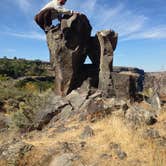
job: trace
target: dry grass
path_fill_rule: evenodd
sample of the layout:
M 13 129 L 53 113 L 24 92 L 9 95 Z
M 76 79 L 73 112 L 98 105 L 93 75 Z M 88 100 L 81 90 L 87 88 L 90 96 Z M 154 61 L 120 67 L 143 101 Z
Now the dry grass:
M 121 120 L 122 119 L 117 119 L 117 117 L 112 117 L 108 119 L 105 119 L 93 125 L 92 128 L 93 128 L 95 132 L 95 136 L 92 138 L 90 138 L 87 140 L 89 147 L 84 157 L 87 159 L 89 155 L 89 162 L 93 162 L 94 161 L 99 160 L 99 156 L 104 153 L 114 155 L 110 149 L 109 148 L 109 144 L 112 142 L 117 143 L 121 145 L 122 150 L 126 152 L 128 156 L 128 162 L 130 159 L 133 160 L 140 159 L 140 157 L 142 158 L 146 155 L 142 155 L 142 152 L 139 151 L 140 147 L 139 149 L 140 144 L 145 143 L 141 141 L 140 141 L 138 136 L 134 133 L 132 132 L 126 127 L 125 126 Z M 116 159 L 118 158 L 115 156 L 113 156 L 113 160 L 110 161 L 112 165 L 113 164 L 119 164 Z M 124 160 L 123 165 L 127 165 L 129 164 L 125 161 Z M 106 163 L 101 163 L 104 165 L 108 165 L 107 161 L 104 162 Z M 93 157 L 92 155 L 93 153 Z
M 161 136 L 166 138 L 166 110 L 162 110 L 158 118 L 158 122 L 156 123 L 155 127 L 159 132 Z
M 57 133 L 55 132 L 55 128 L 51 128 L 46 131 L 47 132 L 41 132 L 43 133 L 39 132 L 31 135 L 36 135 L 33 139 L 29 138 L 31 139 L 26 139 L 24 140 L 25 142 L 33 145 L 39 147 L 42 145 L 42 146 L 46 146 L 46 147 L 55 145 L 59 142 L 68 142 L 79 141 L 79 135 L 81 134 L 83 126 L 79 126 L 79 128 L 77 129 L 73 129 L 66 132 L 61 133 Z M 67 123 L 69 124 L 66 124 L 66 127 L 78 126 L 78 123 L 74 121 L 70 121 L 70 122 Z M 40 139 L 36 139 L 38 138 L 40 137 Z
M 131 165 L 136 161 L 139 166 L 139 160 L 141 163 L 141 165 L 150 166 L 165 166 L 166 160 L 166 150 L 158 147 L 153 140 L 145 140 L 140 134 L 142 130 L 134 131 L 129 128 L 123 123 L 122 119 L 111 116 L 113 117 L 106 118 L 95 123 L 91 123 L 83 122 L 79 124 L 76 121 L 70 122 L 65 127 L 78 126 L 78 129 L 74 129 L 63 133 L 55 133 L 52 138 L 49 138 L 49 135 L 53 134 L 53 129 L 48 130 L 47 133 L 43 133 L 39 141 L 38 137 L 31 140 L 26 140 L 26 142 L 38 147 L 56 147 L 58 142 L 73 142 L 77 144 L 82 141 L 86 141 L 86 145 L 85 149 L 79 152 L 85 165 L 88 165 L 94 163 L 94 161 L 102 166 L 110 166 L 110 164 L 114 166 L 119 165 L 127 166 Z M 120 144 L 122 150 L 127 153 L 127 158 L 123 160 L 118 160 L 117 156 L 114 153 L 110 148 L 109 145 L 112 142 Z M 79 137 L 82 132 L 85 125 L 90 125 L 93 129 L 95 134 L 94 136 L 83 140 Z M 103 154 L 113 155 L 110 159 L 102 159 L 99 157 Z M 164 116 L 166 115 L 164 112 Z
M 43 131 L 34 131 L 29 134 L 29 138 L 22 140 L 25 142 L 34 145 L 35 149 L 29 154 L 25 156 L 25 161 L 32 164 L 39 160 L 43 161 L 43 156 L 47 156 L 45 158 L 50 160 L 49 155 L 53 156 L 57 154 L 50 152 L 50 149 L 57 149 L 60 142 L 64 142 L 73 143 L 79 145 L 80 142 L 85 141 L 86 145 L 82 150 L 74 151 L 81 156 L 81 161 L 85 166 L 89 166 L 91 164 L 97 163 L 102 166 L 140 166 L 166 166 L 166 149 L 161 147 L 157 146 L 156 141 L 151 139 L 144 139 L 142 136 L 142 132 L 145 128 L 145 127 L 135 131 L 130 128 L 124 124 L 123 120 L 119 117 L 114 116 L 110 116 L 94 123 L 86 122 L 79 122 L 75 120 L 72 120 L 66 123 L 65 122 L 65 127 L 70 128 L 74 126 L 76 127 L 65 132 L 55 132 L 57 124 L 56 123 L 55 127 L 49 128 Z M 118 159 L 117 155 L 111 150 L 109 146 L 111 142 L 116 143 L 120 145 L 122 150 L 127 153 L 127 158 L 123 160 Z M 166 122 L 166 113 L 164 110 L 158 118 L 158 122 L 152 128 L 159 130 L 163 137 L 166 133 L 164 129 L 164 122 Z M 95 135 L 86 139 L 81 139 L 80 136 L 84 129 L 85 125 L 89 125 L 94 131 Z M 113 156 L 109 158 L 103 158 L 99 157 L 103 154 L 107 154 Z M 0 143 L 2 143 L 2 138 L 1 136 Z M 11 134 L 10 137 L 14 137 Z M 6 138 L 3 136 L 3 140 Z

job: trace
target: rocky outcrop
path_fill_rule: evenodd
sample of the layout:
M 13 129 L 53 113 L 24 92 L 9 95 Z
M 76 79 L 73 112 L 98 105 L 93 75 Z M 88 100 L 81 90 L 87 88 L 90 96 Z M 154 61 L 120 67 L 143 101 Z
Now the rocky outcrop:
M 110 95 L 110 92 L 112 95 L 112 91 L 113 87 L 112 82 L 111 73 L 113 69 L 113 51 L 115 50 L 117 42 L 117 34 L 114 33 L 116 32 L 110 31 L 100 31 L 102 32 L 98 32 L 97 35 L 100 45 L 100 65 L 99 70 L 100 68 L 99 77 L 99 89 L 103 91 L 107 97 L 108 96 Z
M 116 116 L 124 118 L 129 126 L 133 128 L 142 125 L 152 125 L 157 122 L 156 116 L 159 112 L 156 108 L 155 110 L 153 105 L 146 102 L 141 103 L 146 106 L 142 106 L 137 103 L 132 103 L 132 104 L 128 101 L 116 97 L 108 98 L 103 96 L 102 91 L 98 91 L 92 94 L 89 93 L 89 91 L 84 91 L 84 93 L 79 93 L 79 90 L 75 90 L 65 97 L 57 96 L 53 94 L 49 97 L 45 107 L 35 114 L 35 119 L 32 125 L 31 129 L 36 129 L 41 130 L 47 125 L 51 126 L 56 123 L 64 123 L 72 118 L 77 118 L 79 122 L 86 121 L 92 122 L 96 122 L 97 120 L 102 119 L 111 115 L 116 115 Z
M 0 113 L 0 131 L 1 131 L 8 128 L 9 127 L 10 119 L 2 113 Z
M 27 144 L 22 141 L 23 140 L 14 139 L 13 140 L 6 142 L 0 146 L 0 161 L 4 161 L 3 165 L 21 165 L 20 162 L 20 161 L 24 156 L 26 154 L 33 149 L 33 145 Z
M 91 30 L 92 28 L 86 16 L 82 14 L 74 14 L 71 16 L 64 16 L 60 24 L 50 30 L 47 34 L 47 41 L 50 52 L 50 59 L 51 63 L 54 68 L 55 72 L 55 90 L 57 95 L 65 96 L 71 92 L 72 90 L 77 88 L 81 86 L 83 82 L 89 78 L 89 82 L 90 86 L 97 88 L 99 83 L 99 89 L 104 90 L 109 89 L 110 76 L 113 66 L 112 67 L 113 59 L 113 52 L 116 48 L 118 36 L 115 32 L 111 30 L 98 32 L 93 38 L 91 35 Z M 92 64 L 88 65 L 84 64 L 85 60 L 88 55 L 91 60 Z
M 48 31 L 47 36 L 47 41 L 50 53 L 50 60 L 55 72 L 55 89 L 56 95 L 64 96 L 68 95 L 71 91 L 75 89 L 80 88 L 85 81 L 89 83 L 89 89 L 97 89 L 101 90 L 104 97 L 113 97 L 129 99 L 133 99 L 135 100 L 138 96 L 138 92 L 145 91 L 150 88 L 154 89 L 159 95 L 161 97 L 165 96 L 166 92 L 165 91 L 166 84 L 165 77 L 165 73 L 160 76 L 152 73 L 144 73 L 144 71 L 137 68 L 125 67 L 113 67 L 113 53 L 116 48 L 118 39 L 118 34 L 111 30 L 104 30 L 97 32 L 96 36 L 91 36 L 91 32 L 92 28 L 86 16 L 82 14 L 74 14 L 71 16 L 65 15 L 60 24 L 59 24 Z M 92 64 L 84 64 L 85 60 L 88 56 L 92 62 Z
M 90 25 L 88 20 L 85 15 L 80 15 L 74 14 L 73 16 L 62 19 L 61 24 L 56 26 L 47 33 L 47 41 L 50 52 L 50 57 L 51 63 L 55 70 L 55 74 L 56 78 L 55 81 L 55 86 L 56 94 L 63 96 L 67 95 L 72 89 L 76 88 L 79 83 L 79 81 L 77 77 L 79 74 L 86 58 L 87 54 L 87 45 L 90 38 L 91 30 L 92 29 Z
M 144 90 L 147 91 L 151 89 L 154 92 L 152 93 L 157 92 L 160 97 L 164 99 L 164 96 L 166 101 L 166 72 L 155 72 L 153 73 L 145 73 L 144 86 Z
M 47 103 L 47 105 L 40 111 L 35 115 L 35 119 L 32 125 L 31 129 L 36 129 L 40 130 L 47 124 L 51 121 L 53 117 L 56 117 L 56 120 L 66 118 L 72 109 L 71 107 L 71 110 L 69 109 L 67 109 L 67 113 L 65 113 L 66 111 L 66 107 L 70 106 L 68 101 L 58 96 L 54 96 L 52 95 L 48 98 Z M 62 112 L 63 116 L 60 113 Z M 62 110 L 64 111 L 63 113 Z
M 109 93 L 109 97 L 114 97 L 112 96 L 119 98 L 133 99 L 135 98 L 138 91 L 139 91 L 139 86 L 137 85 L 139 85 L 138 81 L 140 76 L 137 74 L 131 73 L 133 74 L 129 73 L 119 73 L 113 72 L 111 73 L 112 83 L 112 93 Z

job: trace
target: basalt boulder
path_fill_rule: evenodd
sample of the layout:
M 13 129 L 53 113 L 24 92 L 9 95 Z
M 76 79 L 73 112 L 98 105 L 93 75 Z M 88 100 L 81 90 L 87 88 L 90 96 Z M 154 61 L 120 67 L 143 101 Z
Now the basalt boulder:
M 156 72 L 152 73 L 148 72 L 150 73 L 145 73 L 144 86 L 144 91 L 149 91 L 150 94 L 150 90 L 151 91 L 152 91 L 151 93 L 155 93 L 153 94 L 157 93 L 159 96 L 161 100 L 166 101 L 166 72 Z

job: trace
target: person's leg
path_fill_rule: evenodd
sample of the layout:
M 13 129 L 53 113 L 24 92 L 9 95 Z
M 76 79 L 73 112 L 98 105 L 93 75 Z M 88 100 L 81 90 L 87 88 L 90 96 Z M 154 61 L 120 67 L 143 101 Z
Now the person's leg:
M 43 16 L 43 12 L 40 12 L 40 13 L 36 15 L 34 19 L 39 26 L 44 30 L 44 25 Z
M 44 24 L 43 22 L 44 26 L 45 31 L 48 31 L 50 28 L 52 24 L 52 14 L 51 9 L 49 9 L 46 11 L 45 12 L 43 16 L 43 20 Z

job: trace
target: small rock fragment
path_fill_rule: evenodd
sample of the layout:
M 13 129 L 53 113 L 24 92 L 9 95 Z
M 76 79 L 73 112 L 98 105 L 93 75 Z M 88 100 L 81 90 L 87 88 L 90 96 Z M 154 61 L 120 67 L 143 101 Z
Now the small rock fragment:
M 92 137 L 94 135 L 94 131 L 93 130 L 90 126 L 86 126 L 84 129 L 83 133 L 81 134 L 80 138 L 84 139 L 90 137 Z
M 159 132 L 157 130 L 153 129 L 147 129 L 143 134 L 144 137 L 147 138 L 152 138 L 153 139 L 160 138 Z

